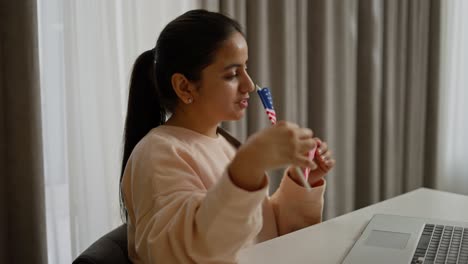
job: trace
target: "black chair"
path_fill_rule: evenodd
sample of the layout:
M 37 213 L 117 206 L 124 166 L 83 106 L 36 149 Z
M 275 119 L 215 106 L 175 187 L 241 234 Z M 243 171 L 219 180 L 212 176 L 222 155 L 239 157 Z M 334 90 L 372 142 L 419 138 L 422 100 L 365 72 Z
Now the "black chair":
M 131 264 L 131 262 L 128 258 L 127 239 L 127 225 L 123 224 L 105 235 L 99 239 L 94 243 L 90 246 L 73 261 L 73 264 Z

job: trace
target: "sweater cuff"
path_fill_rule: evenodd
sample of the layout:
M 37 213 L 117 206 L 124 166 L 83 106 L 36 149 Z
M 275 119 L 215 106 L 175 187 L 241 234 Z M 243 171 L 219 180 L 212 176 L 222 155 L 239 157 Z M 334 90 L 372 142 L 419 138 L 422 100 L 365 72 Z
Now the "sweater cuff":
M 299 185 L 295 182 L 288 176 L 286 172 L 285 172 L 282 179 L 281 184 L 281 192 L 285 194 L 289 198 L 296 200 L 305 201 L 315 201 L 322 200 L 326 186 L 326 181 L 322 178 L 323 183 L 322 185 L 314 187 L 309 191 L 304 187 Z

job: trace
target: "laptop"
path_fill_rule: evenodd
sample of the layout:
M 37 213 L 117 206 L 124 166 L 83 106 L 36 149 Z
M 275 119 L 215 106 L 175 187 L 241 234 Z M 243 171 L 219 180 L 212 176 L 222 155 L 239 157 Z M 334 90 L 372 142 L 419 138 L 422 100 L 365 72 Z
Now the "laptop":
M 468 263 L 468 222 L 458 222 L 393 215 L 380 214 L 376 214 L 370 221 L 359 238 L 356 242 L 343 261 L 342 264 L 371 264 L 369 263 L 390 264 L 429 264 L 447 263 L 460 264 Z

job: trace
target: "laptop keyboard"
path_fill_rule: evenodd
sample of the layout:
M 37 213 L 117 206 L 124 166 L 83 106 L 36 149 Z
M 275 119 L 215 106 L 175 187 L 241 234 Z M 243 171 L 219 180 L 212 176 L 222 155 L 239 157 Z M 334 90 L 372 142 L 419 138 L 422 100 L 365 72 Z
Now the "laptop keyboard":
M 468 228 L 444 225 L 426 224 L 414 255 L 411 264 L 468 264 Z

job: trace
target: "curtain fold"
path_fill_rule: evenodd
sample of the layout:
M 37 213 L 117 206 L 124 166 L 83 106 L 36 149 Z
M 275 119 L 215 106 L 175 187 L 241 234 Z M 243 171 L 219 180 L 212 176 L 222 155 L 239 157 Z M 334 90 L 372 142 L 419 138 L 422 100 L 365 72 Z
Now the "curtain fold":
M 381 129 L 383 121 L 381 118 L 382 106 L 382 81 L 383 71 L 382 66 L 383 22 L 384 15 L 383 2 L 370 0 L 360 0 L 358 6 L 358 39 L 357 62 L 357 74 L 356 123 L 356 133 L 355 140 L 356 144 L 354 153 L 355 161 L 355 206 L 362 207 L 370 203 L 374 203 L 379 201 L 380 188 L 381 184 L 380 169 L 381 160 L 380 156 L 380 152 L 383 148 L 381 141 Z
M 425 123 L 427 119 L 426 113 L 427 89 L 428 51 L 428 33 L 430 6 L 430 1 L 419 0 L 419 1 L 409 1 L 408 24 L 407 65 L 406 94 L 406 103 L 405 108 L 406 112 L 405 125 L 405 137 L 406 142 L 404 152 L 406 155 L 404 166 L 404 174 L 405 179 L 403 188 L 406 190 L 412 190 L 422 185 L 424 181 L 424 174 L 423 174 L 425 146 L 424 142 L 425 128 Z
M 425 124 L 425 145 L 426 147 L 424 165 L 424 186 L 433 188 L 437 188 L 437 178 L 444 178 L 444 175 L 437 175 L 438 165 L 438 158 L 440 158 L 440 151 L 438 139 L 439 135 L 438 130 L 441 126 L 439 114 L 442 110 L 439 95 L 443 87 L 440 82 L 440 77 L 443 66 L 441 66 L 442 41 L 443 37 L 441 29 L 442 19 L 442 9 L 440 0 L 431 0 L 430 5 L 430 12 L 429 37 L 428 42 L 429 44 L 428 51 L 431 55 L 428 59 L 427 84 L 428 88 L 427 98 L 426 111 L 428 117 Z
M 357 19 L 358 1 L 311 1 L 307 9 L 309 13 L 308 42 L 309 49 L 308 62 L 308 69 L 309 79 L 306 87 L 309 92 L 308 121 L 307 126 L 311 127 L 319 137 L 328 142 L 339 165 L 327 176 L 328 185 L 326 195 L 325 215 L 335 215 L 339 212 L 346 212 L 355 207 L 353 197 L 355 189 L 354 170 L 356 166 L 354 157 L 357 120 L 356 116 L 357 84 L 357 34 L 358 26 Z
M 37 25 L 36 1 L 30 0 L 23 1 L 2 1 L 0 5 L 0 110 L 0 165 L 2 169 L 2 183 L 0 187 L 0 204 L 2 208 L 0 218 L 0 263 L 47 263 L 47 251 L 46 244 L 42 146 L 41 129 L 41 104 L 39 87 Z

